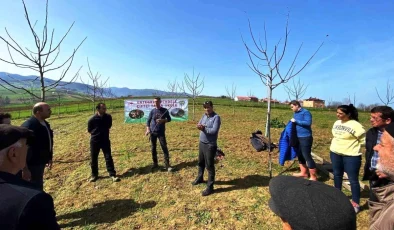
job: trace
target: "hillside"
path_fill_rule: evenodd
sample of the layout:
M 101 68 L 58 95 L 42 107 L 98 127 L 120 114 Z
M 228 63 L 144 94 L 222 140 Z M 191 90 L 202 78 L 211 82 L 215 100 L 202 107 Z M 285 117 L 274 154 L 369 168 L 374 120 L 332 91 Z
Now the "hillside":
M 17 84 L 19 86 L 23 86 L 29 88 L 37 88 L 41 85 L 38 78 L 34 83 L 31 82 L 38 77 L 30 75 L 28 76 L 24 76 L 17 74 L 13 74 L 4 72 L 0 72 L 0 77 L 9 82 L 13 84 Z M 120 97 L 131 95 L 139 97 L 140 96 L 151 96 L 156 94 L 165 95 L 169 93 L 160 90 L 150 89 L 132 89 L 125 87 L 120 88 L 116 87 L 110 87 L 110 89 L 115 96 Z M 87 84 L 75 82 L 62 87 L 57 87 L 57 89 L 67 90 L 71 93 L 83 94 L 86 92 Z M 45 84 L 51 84 L 55 82 L 54 80 L 45 77 Z M 61 83 L 66 83 L 65 81 Z

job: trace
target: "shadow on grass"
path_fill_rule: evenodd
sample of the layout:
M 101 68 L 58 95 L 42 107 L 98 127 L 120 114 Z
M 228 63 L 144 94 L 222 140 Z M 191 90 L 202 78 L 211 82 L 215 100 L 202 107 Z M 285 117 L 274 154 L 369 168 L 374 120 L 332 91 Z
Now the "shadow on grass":
M 268 186 L 270 179 L 268 176 L 254 175 L 249 175 L 243 178 L 238 178 L 233 180 L 227 181 L 215 181 L 215 185 L 232 185 L 234 186 L 223 188 L 219 188 L 215 189 L 215 193 L 227 192 L 235 190 L 240 190 L 247 189 L 253 187 L 263 187 Z
M 130 177 L 137 174 L 142 175 L 153 173 L 159 171 L 166 171 L 164 167 L 165 166 L 160 165 L 159 168 L 152 171 L 152 169 L 151 171 L 152 165 L 147 165 L 142 167 L 136 168 L 131 168 L 127 170 L 128 171 L 120 175 L 120 177 Z M 193 167 L 197 166 L 198 161 L 196 159 L 195 161 L 187 162 L 183 162 L 176 165 L 172 165 L 171 167 L 173 168 L 173 172 L 179 171 L 181 170 L 189 167 Z
M 140 204 L 137 203 L 131 199 L 125 199 L 123 200 L 111 200 L 92 205 L 94 206 L 88 209 L 58 216 L 57 219 L 60 220 L 69 220 L 68 223 L 59 225 L 61 228 L 81 226 L 92 224 L 113 223 L 124 218 L 129 216 L 137 211 L 141 209 L 148 209 L 152 208 L 156 206 L 156 201 L 150 201 Z

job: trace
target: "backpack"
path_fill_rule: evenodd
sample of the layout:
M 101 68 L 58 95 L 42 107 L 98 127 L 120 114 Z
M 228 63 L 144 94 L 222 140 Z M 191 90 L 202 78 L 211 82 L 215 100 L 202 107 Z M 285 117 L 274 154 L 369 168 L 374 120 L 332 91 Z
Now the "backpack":
M 259 130 L 255 131 L 257 132 L 253 132 L 251 138 L 250 136 L 250 141 L 254 149 L 258 152 L 260 152 L 268 149 L 269 145 L 268 143 L 269 143 L 267 138 L 263 136 L 262 132 Z M 271 151 L 274 147 L 275 149 L 277 146 L 271 142 Z

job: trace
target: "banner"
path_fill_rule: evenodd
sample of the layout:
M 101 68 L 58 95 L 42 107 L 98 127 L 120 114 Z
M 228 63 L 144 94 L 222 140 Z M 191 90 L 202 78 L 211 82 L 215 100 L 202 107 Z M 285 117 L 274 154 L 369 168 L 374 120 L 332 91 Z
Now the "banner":
M 130 100 L 124 100 L 125 123 L 146 123 L 149 115 L 150 111 L 155 108 L 153 99 L 134 99 Z M 184 98 L 179 99 L 169 98 L 162 98 L 161 101 L 161 106 L 166 109 L 168 109 L 171 117 L 172 121 L 188 121 L 188 99 Z

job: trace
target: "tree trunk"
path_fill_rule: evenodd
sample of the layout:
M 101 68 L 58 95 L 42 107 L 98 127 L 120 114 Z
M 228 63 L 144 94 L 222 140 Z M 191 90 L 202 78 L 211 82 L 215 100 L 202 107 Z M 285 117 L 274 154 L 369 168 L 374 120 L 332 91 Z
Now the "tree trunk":
M 193 97 L 193 121 L 195 121 L 195 100 Z
M 268 91 L 268 97 L 267 114 L 266 129 L 265 136 L 267 137 L 268 141 L 269 162 L 269 170 L 270 178 L 272 178 L 272 166 L 271 141 L 270 125 L 271 115 L 271 104 L 272 92 L 271 83 L 273 82 L 269 82 L 268 87 L 267 85 Z
M 41 102 L 45 102 L 45 86 L 44 79 L 44 75 L 42 71 L 40 71 L 40 75 L 41 89 Z

